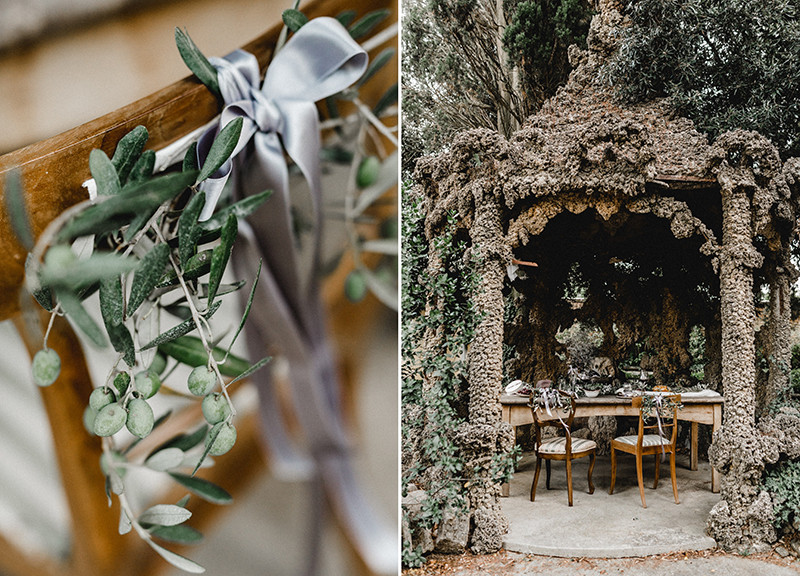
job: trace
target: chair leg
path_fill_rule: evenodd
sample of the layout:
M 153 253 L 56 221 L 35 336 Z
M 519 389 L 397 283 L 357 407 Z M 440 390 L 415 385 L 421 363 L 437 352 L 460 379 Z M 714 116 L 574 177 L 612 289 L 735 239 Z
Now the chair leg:
M 680 504 L 678 496 L 676 477 L 675 458 L 675 453 L 674 451 L 670 453 L 670 469 L 672 484 L 673 493 L 676 504 Z
M 535 473 L 533 481 L 531 487 L 530 499 L 532 502 L 535 501 L 535 497 L 537 485 L 540 473 L 542 459 L 537 456 L 536 464 Z
M 545 460 L 546 472 L 546 487 L 549 491 L 550 487 L 551 471 L 551 462 L 549 459 Z
M 567 487 L 568 489 L 568 500 L 569 506 L 573 506 L 573 501 L 572 478 L 572 472 L 571 459 L 567 459 L 566 462 Z
M 617 463 L 616 456 L 616 452 L 612 446 L 611 451 L 611 481 L 609 490 L 609 494 L 613 494 L 614 486 L 615 486 Z
M 592 475 L 596 457 L 595 452 L 591 452 L 590 457 L 590 464 L 588 472 L 588 476 L 589 494 L 593 494 L 595 488 L 592 482 Z
M 643 485 L 643 469 L 642 454 L 636 454 L 636 463 L 637 479 L 643 508 L 647 508 L 646 507 L 645 495 Z
M 655 457 L 655 469 L 653 489 L 656 489 L 658 485 L 659 477 L 659 473 L 661 457 L 661 454 L 656 454 Z

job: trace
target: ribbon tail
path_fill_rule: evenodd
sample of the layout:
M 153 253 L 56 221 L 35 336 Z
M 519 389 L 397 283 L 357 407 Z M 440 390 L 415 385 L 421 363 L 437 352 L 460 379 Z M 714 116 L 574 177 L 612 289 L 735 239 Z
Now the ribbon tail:
M 318 115 L 316 106 L 310 102 L 284 102 L 281 109 L 284 114 L 284 129 L 282 134 L 285 147 L 289 155 L 300 169 L 309 185 L 311 203 L 314 225 L 312 255 L 312 262 L 310 270 L 312 277 L 307 280 L 310 299 L 316 299 L 316 291 L 317 285 L 313 276 L 320 267 L 322 230 L 323 226 L 321 178 L 321 171 L 319 155 L 321 145 L 318 122 Z

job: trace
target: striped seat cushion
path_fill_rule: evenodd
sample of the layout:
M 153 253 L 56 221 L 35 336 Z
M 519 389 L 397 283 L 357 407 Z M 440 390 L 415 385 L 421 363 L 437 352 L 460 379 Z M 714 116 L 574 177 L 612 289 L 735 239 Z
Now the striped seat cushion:
M 566 454 L 566 438 L 562 437 L 558 437 L 543 441 L 538 450 L 540 453 L 551 454 Z M 596 449 L 597 446 L 595 442 L 591 440 L 580 438 L 572 438 L 572 451 L 573 453 Z
M 644 447 L 664 445 L 670 445 L 671 441 L 668 439 L 656 434 L 648 434 L 643 436 L 642 446 Z M 616 441 L 626 444 L 635 445 L 637 444 L 638 437 L 635 435 L 630 435 L 628 436 L 623 436 L 615 438 Z

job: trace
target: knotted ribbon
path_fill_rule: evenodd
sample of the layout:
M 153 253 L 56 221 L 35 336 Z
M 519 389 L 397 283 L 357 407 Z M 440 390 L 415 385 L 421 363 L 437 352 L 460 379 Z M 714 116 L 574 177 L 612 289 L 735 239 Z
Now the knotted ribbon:
M 232 158 L 202 185 L 207 197 L 201 220 L 210 216 L 229 177 L 234 177 L 234 193 L 238 198 L 268 189 L 274 190 L 271 199 L 250 218 L 250 224 L 240 223 L 241 244 L 232 252 L 237 274 L 251 278 L 260 258 L 263 262 L 256 298 L 246 328 L 252 357 L 262 357 L 265 351 L 286 358 L 294 406 L 304 432 L 313 466 L 296 451 L 287 433 L 270 369 L 259 370 L 250 378 L 258 386 L 264 435 L 275 471 L 291 476 L 303 475 L 310 467 L 315 479 L 314 521 L 310 536 L 312 548 L 306 573 L 315 574 L 318 554 L 320 498 L 323 493 L 340 516 L 368 565 L 381 572 L 394 542 L 362 498 L 352 468 L 349 443 L 343 421 L 335 366 L 327 336 L 316 274 L 318 270 L 321 234 L 320 140 L 316 101 L 344 90 L 360 78 L 367 66 L 367 55 L 336 19 L 319 17 L 306 24 L 278 51 L 268 69 L 262 86 L 258 88 L 259 70 L 255 57 L 239 49 L 222 59 L 209 59 L 217 70 L 220 89 L 225 105 L 217 128 L 207 131 L 198 142 L 198 161 L 202 165 L 220 128 L 239 116 L 244 119 L 241 134 Z M 314 220 L 311 273 L 304 283 L 300 270 L 289 200 L 289 175 L 284 150 L 300 169 L 309 186 Z

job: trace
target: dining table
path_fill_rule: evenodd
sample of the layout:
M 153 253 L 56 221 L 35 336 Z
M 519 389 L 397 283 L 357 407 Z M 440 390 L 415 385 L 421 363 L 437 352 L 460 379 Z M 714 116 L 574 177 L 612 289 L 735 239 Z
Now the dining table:
M 690 470 L 698 470 L 698 443 L 699 423 L 712 426 L 712 434 L 718 430 L 722 422 L 723 395 L 711 390 L 703 390 L 681 393 L 681 407 L 678 411 L 678 420 L 691 422 L 690 449 Z M 633 407 L 630 396 L 613 394 L 594 397 L 580 397 L 576 399 L 576 418 L 596 416 L 638 416 L 638 409 Z M 529 395 L 501 394 L 500 401 L 502 408 L 502 420 L 512 426 L 516 433 L 516 427 L 533 424 L 533 416 L 529 405 L 530 399 Z M 719 472 L 712 466 L 711 475 L 711 492 L 719 492 L 720 482 Z

